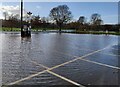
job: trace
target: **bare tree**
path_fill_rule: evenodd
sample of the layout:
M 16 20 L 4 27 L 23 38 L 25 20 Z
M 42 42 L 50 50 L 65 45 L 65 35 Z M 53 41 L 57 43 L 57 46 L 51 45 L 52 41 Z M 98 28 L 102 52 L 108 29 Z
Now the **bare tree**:
M 40 21 L 40 16 L 38 15 L 39 16 L 34 16 L 34 17 L 32 21 L 32 25 L 35 29 L 36 28 L 37 32 L 39 27 L 40 27 L 41 19 Z
M 84 16 L 80 16 L 78 20 L 79 23 L 83 25 L 84 24 L 86 23 L 86 18 Z
M 6 25 L 8 25 L 11 29 L 12 32 L 13 28 L 14 27 L 20 26 L 18 25 L 20 24 L 19 21 L 18 16 L 13 14 L 9 15 Z
M 38 15 L 39 16 L 34 16 L 33 21 L 37 21 L 37 23 L 40 19 L 40 16 Z
M 72 16 L 71 11 L 69 11 L 69 7 L 66 5 L 59 5 L 58 7 L 54 7 L 50 12 L 50 16 L 49 14 L 50 18 L 51 18 L 56 21 L 56 22 L 59 27 L 59 31 L 61 32 L 61 28 L 63 24 L 69 22 L 67 21 L 71 20 Z
M 7 12 L 3 12 L 3 15 L 6 21 L 8 14 Z
M 19 21 L 20 19 L 20 15 L 18 14 L 14 14 L 14 18 L 18 19 Z
M 103 22 L 102 18 L 101 20 L 101 15 L 97 13 L 93 14 L 92 13 L 91 20 L 91 24 L 96 25 L 101 25 Z

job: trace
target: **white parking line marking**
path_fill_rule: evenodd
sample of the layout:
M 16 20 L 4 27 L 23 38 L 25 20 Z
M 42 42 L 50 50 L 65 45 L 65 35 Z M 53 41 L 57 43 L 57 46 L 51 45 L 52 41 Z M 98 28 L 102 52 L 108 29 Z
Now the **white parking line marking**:
M 113 66 L 110 65 L 97 62 L 85 59 L 79 59 L 81 60 L 92 63 L 99 65 L 108 67 L 116 69 L 120 69 L 119 67 Z
M 29 76 L 16 81 L 8 84 L 6 85 L 11 85 L 18 84 L 20 82 L 27 80 L 31 78 L 39 75 L 46 72 L 48 70 L 44 70 L 35 74 L 33 74 Z
M 99 53 L 101 54 L 110 55 L 111 56 L 115 56 L 119 57 L 120 55 L 118 55 L 107 53 Z
M 82 85 L 77 83 L 78 82 L 75 82 L 67 78 L 57 74 L 53 72 L 48 70 L 47 72 L 51 73 L 51 74 L 56 76 L 64 80 L 73 84 L 77 86 L 84 87 L 86 87 Z
M 48 70 L 51 69 L 47 67 L 34 61 L 29 60 L 31 61 L 31 62 L 37 65 L 42 66 L 42 67 L 47 69 L 47 72 L 51 74 L 64 80 L 68 82 L 81 87 L 86 87 L 82 85 L 67 78 L 57 74 L 58 73 L 55 73 L 51 71 Z
M 45 66 L 34 61 L 29 61 L 37 65 L 42 66 L 42 67 L 48 69 L 43 71 L 44 72 L 40 72 L 36 74 L 30 76 L 17 81 L 9 84 L 7 85 L 13 85 L 23 81 L 31 78 L 41 74 L 45 72 L 47 72 L 55 76 L 64 80 L 77 86 L 84 87 L 86 87 L 82 85 L 69 79 L 64 77 L 60 75 L 58 75 L 58 74 L 48 70 L 49 68 Z
M 111 49 L 116 50 L 120 49 L 118 48 L 119 49 L 114 48 L 111 48 Z
M 110 45 L 104 48 L 90 53 L 80 57 L 74 59 L 64 63 L 58 65 L 53 67 L 46 70 L 44 70 L 35 74 L 29 75 L 31 76 L 26 77 L 14 82 L 7 84 L 9 85 L 13 85 L 18 83 L 29 79 L 36 76 L 46 72 L 47 71 L 49 71 L 59 67 L 70 63 L 75 61 L 79 59 L 81 59 L 85 57 L 89 56 L 96 53 L 108 48 L 108 47 L 112 46 Z
M 64 65 L 68 64 L 77 60 L 80 59 L 84 58 L 91 55 L 101 51 L 108 48 L 110 46 L 106 47 L 102 49 L 95 51 L 91 53 L 89 53 L 83 56 L 79 57 L 76 58 L 67 62 L 61 64 L 53 67 L 49 69 L 54 69 Z
M 75 49 L 79 50 L 85 50 L 89 51 L 87 50 L 91 51 L 95 51 L 96 50 L 88 49 L 90 48 L 86 49 L 82 48 L 82 49 L 80 47 L 80 49 L 76 47 L 74 47 Z M 117 55 L 109 53 L 99 53 L 102 54 L 114 56 L 120 56 L 120 55 Z M 113 49 L 115 48 L 111 48 L 109 49 Z

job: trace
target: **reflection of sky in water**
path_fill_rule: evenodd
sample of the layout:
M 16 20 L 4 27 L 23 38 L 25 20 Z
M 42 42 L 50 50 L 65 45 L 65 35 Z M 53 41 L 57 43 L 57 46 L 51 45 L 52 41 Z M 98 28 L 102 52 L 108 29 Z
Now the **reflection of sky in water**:
M 2 77 L 1 79 L 2 75 L 2 35 L 0 33 L 0 87 L 2 84 Z
M 98 35 L 91 35 L 85 34 L 87 35 L 81 34 L 83 35 L 77 34 L 68 34 L 48 33 L 44 33 L 32 34 L 32 37 L 30 38 L 21 38 L 20 34 L 13 34 L 15 33 L 9 34 L 11 33 L 6 34 L 2 33 L 4 34 L 0 34 L 0 39 L 2 43 L 2 51 L 3 57 L 2 55 L 3 63 L 3 84 L 8 83 L 12 81 L 14 81 L 29 75 L 34 73 L 37 72 L 44 70 L 42 67 L 40 68 L 37 66 L 32 64 L 27 60 L 34 60 L 41 64 L 42 64 L 48 67 L 52 67 L 56 65 L 60 64 L 64 62 L 69 61 L 74 58 L 74 56 L 81 56 L 89 53 L 93 51 L 87 50 L 87 49 L 98 50 L 103 48 L 109 45 L 116 44 L 117 44 L 118 40 L 118 36 L 114 36 Z M 111 50 L 107 52 L 111 52 L 114 54 L 118 52 L 116 51 Z M 70 54 L 73 56 L 66 55 L 66 54 Z M 70 67 L 74 69 L 76 67 Z M 115 47 L 116 50 L 116 46 L 112 46 Z M 82 50 L 82 49 L 86 49 L 86 50 Z M 1 46 L 1 42 L 0 44 Z M 63 54 L 61 54 L 62 52 Z M 63 53 L 67 53 L 65 54 Z

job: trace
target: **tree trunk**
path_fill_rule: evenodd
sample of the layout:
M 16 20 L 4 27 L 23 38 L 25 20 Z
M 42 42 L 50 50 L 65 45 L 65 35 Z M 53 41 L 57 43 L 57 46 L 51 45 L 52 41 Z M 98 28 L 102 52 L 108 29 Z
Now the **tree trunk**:
M 11 25 L 11 31 L 13 31 L 13 27 Z
M 61 33 L 62 24 L 60 22 L 59 27 L 59 32 Z

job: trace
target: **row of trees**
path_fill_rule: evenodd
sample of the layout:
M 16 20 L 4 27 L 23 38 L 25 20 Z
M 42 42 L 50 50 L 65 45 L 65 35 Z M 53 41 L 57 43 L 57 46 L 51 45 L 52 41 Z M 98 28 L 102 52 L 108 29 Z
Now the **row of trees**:
M 76 21 L 72 21 L 73 17 L 72 13 L 67 5 L 60 5 L 57 7 L 52 8 L 50 12 L 49 17 L 40 17 L 39 15 L 35 16 L 36 15 L 32 16 L 31 21 L 32 28 L 36 28 L 38 30 L 40 28 L 53 28 L 51 29 L 57 28 L 55 29 L 59 28 L 60 33 L 62 28 L 67 29 L 74 29 L 83 31 L 84 30 L 104 30 L 108 29 L 106 30 L 118 31 L 118 25 L 103 25 L 103 20 L 101 19 L 101 15 L 97 13 L 92 14 L 89 22 L 87 22 L 87 18 L 84 16 L 80 16 L 78 20 Z M 12 29 L 14 27 L 20 27 L 20 19 L 19 15 L 15 14 L 17 15 L 8 15 L 7 12 L 4 12 L 3 14 L 5 18 L 3 21 L 3 27 L 10 27 Z M 25 24 L 29 23 L 26 21 L 28 17 L 27 15 L 25 16 L 24 17 L 24 24 Z

